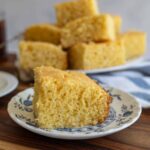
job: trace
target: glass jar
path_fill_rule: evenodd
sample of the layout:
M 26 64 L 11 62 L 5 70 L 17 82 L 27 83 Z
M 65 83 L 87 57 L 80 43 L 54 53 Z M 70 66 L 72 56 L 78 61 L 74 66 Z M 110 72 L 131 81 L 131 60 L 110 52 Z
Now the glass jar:
M 0 10 L 0 58 L 4 57 L 6 53 L 6 26 L 5 17 L 5 13 L 4 12 Z

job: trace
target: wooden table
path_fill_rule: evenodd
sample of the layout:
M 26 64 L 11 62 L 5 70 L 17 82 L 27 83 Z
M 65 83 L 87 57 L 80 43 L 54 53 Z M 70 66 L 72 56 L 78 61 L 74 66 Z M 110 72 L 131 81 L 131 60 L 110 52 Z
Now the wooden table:
M 31 83 L 23 83 L 21 81 L 18 87 L 15 91 L 8 95 L 0 99 L 0 150 L 4 149 L 5 150 L 25 150 L 40 149 L 51 150 L 49 149 L 55 150 L 59 149 L 63 150 L 70 149 L 74 149 L 101 150 L 99 149 L 108 150 L 117 150 L 115 149 L 124 150 L 141 150 L 145 149 L 150 150 L 150 109 L 144 110 L 143 109 L 142 115 L 138 121 L 135 124 L 128 128 L 115 134 L 101 138 L 93 139 L 89 140 L 73 141 L 61 140 L 49 138 L 35 134 L 24 129 L 12 121 L 8 115 L 7 110 L 7 105 L 12 96 L 13 96 L 20 91 L 32 85 Z M 14 62 L 16 58 L 15 55 L 8 55 L 6 59 L 0 61 L 0 70 L 6 71 L 11 73 L 15 75 L 17 75 L 17 70 L 14 65 Z

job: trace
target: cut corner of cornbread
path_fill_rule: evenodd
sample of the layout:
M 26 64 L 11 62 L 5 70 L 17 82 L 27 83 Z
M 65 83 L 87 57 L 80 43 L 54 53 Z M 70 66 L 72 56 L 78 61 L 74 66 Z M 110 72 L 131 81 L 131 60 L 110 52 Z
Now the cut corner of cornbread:
M 119 39 L 122 40 L 122 41 L 124 44 L 125 49 L 126 53 L 127 60 L 128 59 L 132 59 L 136 57 L 140 56 L 144 54 L 146 49 L 146 34 L 145 32 L 135 31 L 128 31 L 119 35 Z
M 73 0 L 75 1 L 67 2 L 63 2 L 56 5 L 55 7 L 57 19 L 57 24 L 58 22 L 59 26 L 63 26 L 67 24 L 69 22 L 82 17 L 89 16 L 97 15 L 99 13 L 98 8 L 98 4 L 97 6 L 96 0 Z
M 100 15 L 107 15 L 111 16 L 114 22 L 114 29 L 115 27 L 116 36 L 121 32 L 122 22 L 122 17 L 118 15 L 108 13 L 104 13 Z
M 68 53 L 69 65 L 70 68 L 73 69 L 93 69 L 110 67 L 124 64 L 126 62 L 126 58 L 125 51 L 123 46 L 123 42 L 119 40 L 118 40 L 114 42 L 96 43 L 92 43 L 86 44 L 84 43 L 80 43 L 71 48 Z
M 109 41 L 113 41 L 116 39 L 115 24 L 113 19 L 111 15 L 107 14 L 101 14 L 103 15 L 99 15 L 88 17 L 83 17 L 69 23 L 62 29 L 61 36 L 61 43 L 64 48 L 66 48 L 71 47 L 77 43 L 82 42 L 87 42 L 85 43 L 94 42 L 100 42 Z
M 35 24 L 31 26 L 30 26 L 25 30 L 24 35 L 24 40 L 29 41 L 33 41 L 46 42 L 51 43 L 57 45 L 61 44 L 60 43 L 61 29 L 57 26 L 54 24 L 47 23 L 44 23 L 40 24 Z
M 85 75 L 81 73 L 77 72 L 71 72 L 55 69 L 51 67 L 38 67 L 34 69 L 35 79 L 34 90 L 35 92 L 33 100 L 33 108 L 36 121 L 39 127 L 52 129 L 55 128 L 80 127 L 88 125 L 94 125 L 103 122 L 109 114 L 109 105 L 111 101 L 111 98 L 108 93 L 94 81 Z
M 20 69 L 21 69 L 25 72 L 29 73 L 29 71 L 32 75 L 32 71 L 35 67 L 42 66 L 52 66 L 61 69 L 66 69 L 67 67 L 67 53 L 63 51 L 61 47 L 59 46 L 54 45 L 49 43 L 25 41 L 21 41 L 19 44 L 19 65 Z
M 122 20 L 121 16 L 117 15 L 112 15 L 112 16 L 114 20 L 116 33 L 118 35 L 121 31 L 122 24 Z

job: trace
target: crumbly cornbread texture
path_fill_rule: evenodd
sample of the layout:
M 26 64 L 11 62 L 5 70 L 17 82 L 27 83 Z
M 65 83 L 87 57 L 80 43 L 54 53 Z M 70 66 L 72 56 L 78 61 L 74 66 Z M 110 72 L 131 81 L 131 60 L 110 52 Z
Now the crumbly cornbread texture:
M 24 34 L 24 39 L 28 41 L 36 41 L 45 42 L 52 43 L 58 45 L 60 44 L 61 29 L 54 25 L 48 24 L 37 24 L 33 25 L 27 28 Z
M 120 65 L 125 63 L 126 58 L 125 57 L 125 51 L 122 42 L 118 41 L 114 42 L 98 43 L 97 44 L 95 43 L 86 44 L 82 43 L 76 45 L 72 48 L 69 51 L 69 55 L 68 60 L 69 58 L 69 64 L 71 69 L 91 69 L 108 67 Z
M 61 69 L 66 69 L 67 67 L 67 56 L 66 52 L 62 51 L 61 47 L 56 46 L 52 44 L 40 42 L 33 42 L 21 41 L 19 45 L 19 50 L 20 50 L 19 54 L 19 58 L 20 64 L 21 69 L 23 69 L 27 71 L 31 71 L 36 67 L 44 65 L 45 66 L 52 66 Z
M 33 108 L 35 116 L 35 119 L 39 127 L 52 129 L 54 128 L 75 127 L 79 127 L 87 125 L 94 125 L 103 122 L 108 115 L 109 111 L 109 106 L 111 99 L 109 95 L 98 85 L 92 80 L 85 75 L 81 73 L 77 72 L 71 72 L 63 71 L 49 67 L 39 67 L 34 70 L 35 76 L 34 92 L 35 91 L 33 102 Z
M 115 24 L 116 35 L 117 33 L 118 35 L 121 31 L 122 22 L 122 18 L 119 16 L 112 16 L 114 20 Z
M 133 58 L 144 54 L 146 47 L 146 33 L 142 32 L 127 32 L 125 33 L 120 35 L 120 39 L 123 41 L 126 53 L 126 55 L 127 59 L 131 59 Z
M 56 8 L 57 23 L 59 26 L 63 26 L 67 23 L 76 19 L 87 16 L 92 16 L 98 14 L 98 8 L 96 2 L 96 0 L 77 0 L 75 1 L 76 0 L 69 2 L 65 2 L 57 4 L 55 8 Z
M 111 15 L 97 15 L 97 16 L 89 17 L 84 17 L 71 22 L 66 25 L 62 30 L 61 38 L 61 42 L 63 47 L 66 48 L 70 47 L 80 42 L 90 42 L 92 41 L 97 42 L 104 41 L 115 40 L 116 36 L 115 32 L 114 21 Z

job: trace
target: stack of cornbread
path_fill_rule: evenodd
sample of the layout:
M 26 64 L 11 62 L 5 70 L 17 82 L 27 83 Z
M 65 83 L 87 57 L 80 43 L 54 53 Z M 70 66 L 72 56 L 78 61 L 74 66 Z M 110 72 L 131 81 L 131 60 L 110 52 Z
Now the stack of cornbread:
M 123 33 L 121 33 L 122 18 L 120 16 L 116 16 L 109 14 L 101 14 L 98 9 L 98 7 L 95 0 L 73 0 L 75 1 L 65 2 L 56 5 L 56 9 L 57 23 L 53 24 L 47 23 L 33 25 L 29 27 L 25 30 L 24 37 L 24 41 L 20 41 L 20 53 L 19 57 L 20 63 L 20 68 L 26 72 L 31 73 L 35 67 L 44 66 L 51 66 L 60 69 L 87 69 L 102 68 L 121 65 L 127 62 L 125 61 L 141 55 L 144 53 L 146 45 L 146 34 L 142 32 L 134 31 L 130 31 Z

